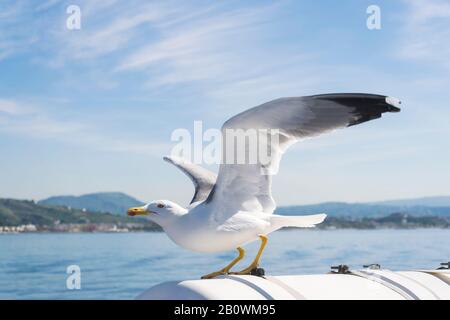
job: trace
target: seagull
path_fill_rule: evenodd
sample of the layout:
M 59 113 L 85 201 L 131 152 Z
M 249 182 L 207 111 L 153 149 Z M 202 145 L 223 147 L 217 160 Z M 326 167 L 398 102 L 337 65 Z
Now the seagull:
M 222 127 L 222 161 L 220 165 L 218 175 L 200 166 L 178 157 L 164 157 L 164 160 L 174 165 L 191 179 L 195 187 L 195 192 L 189 206 L 183 207 L 171 201 L 165 200 L 153 201 L 141 207 L 129 208 L 128 216 L 145 216 L 150 220 L 161 226 L 170 239 L 183 248 L 198 252 L 210 253 L 227 251 L 237 248 L 238 256 L 220 270 L 203 276 L 205 280 L 228 274 L 247 275 L 263 275 L 264 270 L 258 267 L 261 256 L 268 240 L 268 234 L 285 227 L 310 228 L 324 221 L 326 214 L 319 214 L 300 216 L 287 216 L 273 214 L 276 205 L 271 192 L 272 176 L 276 174 L 282 156 L 289 147 L 298 141 L 332 131 L 336 129 L 348 127 L 379 118 L 386 112 L 400 112 L 400 99 L 381 95 L 358 93 L 338 93 L 276 99 L 240 113 L 227 120 Z M 236 163 L 224 161 L 226 153 L 231 151 L 224 147 L 226 140 L 225 130 L 265 129 L 272 129 L 271 138 L 276 138 L 277 143 L 273 143 L 271 139 L 261 139 L 271 153 L 264 163 L 260 158 L 253 163 Z M 245 256 L 244 245 L 257 240 L 261 241 L 257 255 L 249 266 L 238 272 L 229 271 Z M 247 157 L 252 149 L 249 141 L 244 149 Z

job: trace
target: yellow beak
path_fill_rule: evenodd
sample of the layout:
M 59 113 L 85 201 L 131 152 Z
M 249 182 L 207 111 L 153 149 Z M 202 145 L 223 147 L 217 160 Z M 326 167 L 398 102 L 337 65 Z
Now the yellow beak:
M 130 216 L 137 216 L 148 215 L 149 213 L 142 207 L 136 207 L 128 209 L 127 214 Z

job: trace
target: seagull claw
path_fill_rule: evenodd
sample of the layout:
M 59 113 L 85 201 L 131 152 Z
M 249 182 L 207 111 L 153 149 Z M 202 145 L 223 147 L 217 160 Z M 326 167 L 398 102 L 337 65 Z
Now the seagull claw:
M 268 239 L 266 235 L 260 233 L 259 237 L 261 241 L 261 245 L 255 258 L 251 264 L 246 268 L 238 272 L 229 272 L 232 267 L 244 257 L 245 251 L 240 247 L 237 248 L 239 255 L 231 262 L 227 266 L 220 270 L 201 277 L 203 279 L 211 279 L 221 275 L 247 275 L 264 276 L 264 269 L 258 267 L 259 261 L 263 251 L 267 243 Z
M 250 275 L 255 276 L 264 277 L 265 273 L 265 270 L 262 268 L 260 268 L 257 266 L 250 269 L 247 268 L 241 271 L 237 272 L 231 272 L 227 274 L 229 275 Z
M 217 277 L 221 275 L 225 275 L 229 274 L 221 270 L 216 272 L 215 272 L 202 276 L 201 279 L 212 279 Z
M 230 275 L 249 275 L 264 276 L 264 269 L 260 268 L 258 268 L 260 258 L 265 247 L 267 243 L 268 239 L 266 235 L 261 234 L 259 237 L 261 240 L 261 244 L 258 252 L 255 258 L 251 264 L 246 268 L 238 272 L 233 272 L 227 273 Z
M 221 275 L 225 275 L 229 274 L 229 270 L 244 257 L 245 253 L 244 249 L 240 248 L 242 247 L 237 247 L 237 249 L 239 253 L 239 255 L 225 267 L 222 269 L 218 271 L 202 276 L 201 279 L 211 279 Z

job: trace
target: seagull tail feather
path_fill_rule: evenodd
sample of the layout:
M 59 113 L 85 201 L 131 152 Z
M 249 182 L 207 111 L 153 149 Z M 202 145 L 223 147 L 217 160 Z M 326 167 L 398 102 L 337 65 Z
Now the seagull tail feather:
M 321 213 L 323 214 L 319 214 L 300 216 L 293 216 L 271 215 L 271 224 L 277 228 L 289 227 L 308 228 L 315 227 L 315 225 L 322 223 L 328 215 Z

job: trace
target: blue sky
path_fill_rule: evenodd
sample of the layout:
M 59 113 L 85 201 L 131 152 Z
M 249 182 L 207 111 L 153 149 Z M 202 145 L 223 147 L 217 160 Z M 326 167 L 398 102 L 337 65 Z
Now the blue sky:
M 402 113 L 389 115 L 382 119 L 297 144 L 284 156 L 279 174 L 274 180 L 274 195 L 279 205 L 310 203 L 325 201 L 366 201 L 450 194 L 450 57 L 450 2 L 438 0 L 380 1 L 159 1 L 19 1 L 0 2 L 0 197 L 37 199 L 60 194 L 79 194 L 101 191 L 123 191 L 143 200 L 172 199 L 183 204 L 190 199 L 193 189 L 188 180 L 161 159 L 175 144 L 169 140 L 172 131 L 178 128 L 192 129 L 194 120 L 203 120 L 205 128 L 218 128 L 228 118 L 236 113 L 274 98 L 332 92 L 364 92 L 384 94 L 401 98 L 404 104 Z M 81 30 L 68 30 L 66 8 L 73 3 L 81 8 Z M 373 3 L 381 8 L 381 30 L 368 30 L 366 8 Z

